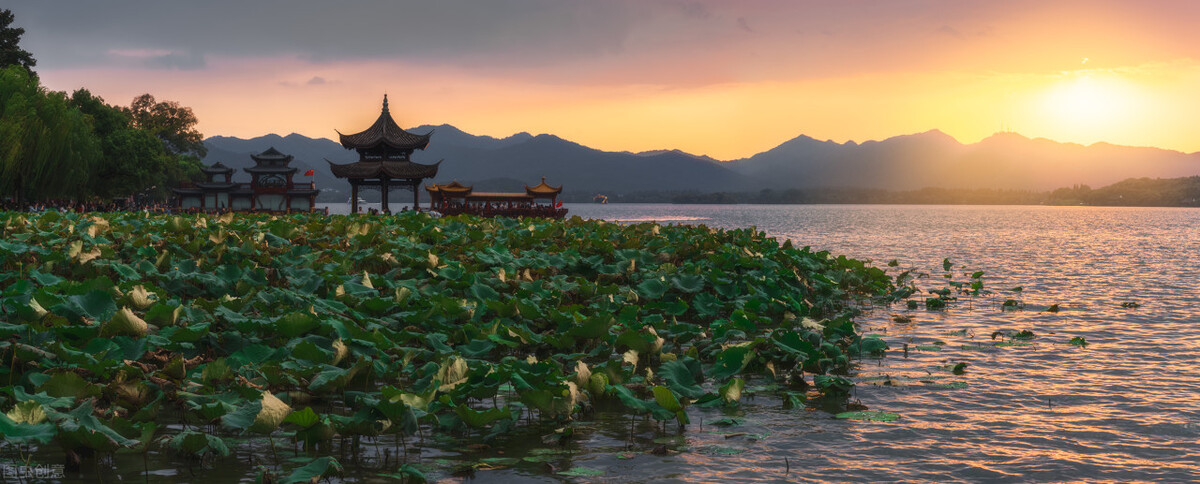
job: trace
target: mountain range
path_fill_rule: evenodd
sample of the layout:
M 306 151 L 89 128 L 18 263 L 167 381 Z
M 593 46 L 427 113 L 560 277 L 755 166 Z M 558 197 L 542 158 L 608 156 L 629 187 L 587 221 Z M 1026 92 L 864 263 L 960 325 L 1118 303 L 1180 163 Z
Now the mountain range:
M 614 195 L 651 192 L 734 192 L 797 188 L 876 188 L 906 191 L 928 187 L 979 189 L 1047 190 L 1077 184 L 1100 186 L 1135 177 L 1179 177 L 1200 174 L 1200 154 L 1144 147 L 1130 147 L 1099 143 L 1087 146 L 1025 137 L 1015 133 L 998 133 L 979 142 L 966 145 L 937 130 L 862 143 L 822 141 L 802 135 L 748 158 L 722 161 L 677 150 L 662 150 L 637 153 L 601 151 L 548 134 L 519 133 L 505 138 L 472 135 L 449 125 L 416 127 L 408 130 L 414 133 L 434 132 L 428 149 L 414 153 L 413 160 L 424 164 L 444 160 L 434 182 L 472 184 L 480 191 L 518 191 L 545 178 L 550 185 L 564 185 L 564 197 L 570 201 L 584 201 L 599 193 Z M 312 168 L 324 201 L 342 201 L 349 195 L 349 183 L 332 177 L 325 159 L 339 164 L 357 161 L 357 154 L 330 139 L 306 137 L 295 133 L 285 136 L 272 134 L 250 139 L 216 136 L 204 140 L 209 151 L 204 164 L 219 162 L 238 169 L 253 165 L 249 155 L 273 148 L 296 157 L 292 164 L 303 172 Z M 244 173 L 234 178 L 247 179 Z

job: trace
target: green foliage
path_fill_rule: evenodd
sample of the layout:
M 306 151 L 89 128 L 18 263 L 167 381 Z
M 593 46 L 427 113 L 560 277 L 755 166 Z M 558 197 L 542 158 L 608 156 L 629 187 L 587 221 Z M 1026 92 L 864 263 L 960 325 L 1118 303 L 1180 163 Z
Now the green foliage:
M 834 418 L 841 419 L 863 420 L 872 421 L 888 422 L 897 420 L 901 417 L 897 414 L 878 411 L 854 411 L 850 412 L 844 412 L 836 414 Z
M 168 187 L 190 178 L 190 167 L 186 158 L 166 152 L 162 142 L 150 131 L 133 127 L 129 114 L 121 108 L 109 105 L 85 89 L 79 89 L 72 94 L 70 104 L 92 119 L 94 133 L 99 140 L 102 156 L 92 168 L 88 190 L 90 194 L 104 198 L 123 197 L 133 195 L 152 187 Z
M 601 403 L 623 405 L 629 412 L 689 425 L 689 405 L 737 405 L 750 379 L 808 373 L 824 394 L 843 399 L 853 387 L 849 379 L 825 373 L 847 371 L 850 356 L 884 351 L 882 340 L 862 337 L 846 316 L 856 297 L 875 298 L 894 291 L 890 278 L 858 261 L 787 247 L 753 230 L 718 231 L 702 227 L 625 226 L 600 222 L 427 217 L 419 212 L 380 218 L 314 215 L 158 216 L 124 212 L 100 216 L 50 212 L 39 215 L 0 213 L 0 280 L 18 280 L 0 290 L 0 310 L 13 316 L 0 323 L 0 341 L 18 341 L 10 361 L 14 407 L 0 424 L 10 438 L 41 442 L 55 436 L 69 445 L 105 452 L 145 448 L 156 426 L 185 422 L 221 425 L 205 434 L 190 427 L 168 439 L 177 452 L 219 459 L 242 434 L 288 435 L 308 448 L 342 437 L 444 433 L 502 435 L 528 420 L 561 425 Z M 291 474 L 305 480 L 330 474 L 336 463 L 321 460 Z M 804 394 L 772 390 L 792 406 L 807 404 Z M 178 409 L 160 417 L 161 408 Z
M 191 109 L 173 101 L 156 101 L 151 94 L 144 94 L 135 98 L 126 112 L 131 117 L 133 126 L 146 131 L 160 139 L 170 153 L 178 155 L 193 155 L 201 157 L 206 156 L 207 150 L 203 143 L 203 136 L 194 128 L 198 121 Z
M 91 168 L 101 155 L 98 139 L 92 134 L 88 118 L 81 112 L 70 107 L 65 93 L 48 91 L 39 84 L 38 78 L 22 67 L 12 66 L 0 70 L 0 193 L 15 194 L 20 199 L 68 198 L 79 195 L 79 187 L 87 186 Z
M 12 66 L 18 66 L 30 71 L 36 65 L 36 61 L 29 52 L 22 49 L 18 46 L 21 37 L 26 31 L 22 28 L 10 26 L 15 19 L 10 9 L 0 9 L 0 69 Z

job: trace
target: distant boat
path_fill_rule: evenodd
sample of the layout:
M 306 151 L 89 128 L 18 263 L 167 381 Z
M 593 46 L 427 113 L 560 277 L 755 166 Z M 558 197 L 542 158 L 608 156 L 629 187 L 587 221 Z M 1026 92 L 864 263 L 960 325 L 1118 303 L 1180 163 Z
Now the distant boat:
M 368 202 L 360 197 L 356 200 L 358 205 L 363 205 L 368 203 Z M 350 204 L 353 202 L 352 198 L 348 198 L 346 204 Z
M 593 199 L 593 203 L 602 204 L 607 204 L 608 202 L 608 197 L 605 195 L 601 194 L 597 194 Z

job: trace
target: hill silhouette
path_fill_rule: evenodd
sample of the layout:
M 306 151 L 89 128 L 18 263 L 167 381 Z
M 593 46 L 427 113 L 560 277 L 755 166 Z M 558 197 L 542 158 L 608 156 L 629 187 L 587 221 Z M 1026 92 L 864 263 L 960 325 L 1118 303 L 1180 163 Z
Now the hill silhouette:
M 1129 178 L 1175 178 L 1200 174 L 1200 154 L 1098 143 L 1089 146 L 1030 138 L 1014 133 L 999 133 L 974 144 L 964 144 L 937 130 L 860 143 L 821 141 L 802 134 L 767 151 L 743 159 L 721 161 L 676 150 L 660 150 L 637 153 L 601 151 L 549 134 L 518 133 L 504 138 L 472 135 L 450 125 L 411 127 L 414 133 L 434 132 L 429 148 L 414 153 L 414 161 L 428 163 L 445 160 L 435 181 L 443 184 L 455 180 L 489 190 L 519 190 L 524 183 L 535 184 L 544 175 L 552 185 L 564 184 L 567 200 L 582 201 L 597 193 L 612 195 L 659 192 L 711 193 L 800 188 L 846 188 L 914 190 L 930 187 L 953 189 L 1046 190 L 1075 185 L 1105 186 Z M 357 154 L 326 138 L 309 138 L 295 133 L 284 136 L 272 134 L 250 139 L 216 136 L 204 140 L 209 151 L 204 163 L 221 162 L 238 169 L 252 165 L 249 155 L 273 147 L 297 158 L 292 164 L 302 171 L 315 169 L 317 185 L 325 190 L 322 200 L 343 201 L 349 192 L 347 182 L 333 178 L 324 159 L 344 164 L 357 160 Z

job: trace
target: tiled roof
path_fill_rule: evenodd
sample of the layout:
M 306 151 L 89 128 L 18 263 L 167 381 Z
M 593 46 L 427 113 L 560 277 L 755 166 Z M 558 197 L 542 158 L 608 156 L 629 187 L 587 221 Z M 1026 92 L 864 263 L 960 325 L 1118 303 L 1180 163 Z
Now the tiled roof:
M 372 126 L 361 132 L 352 134 L 343 134 L 339 132 L 341 144 L 348 149 L 359 149 L 370 148 L 385 145 L 394 149 L 405 150 L 424 149 L 428 144 L 432 132 L 421 135 L 409 133 L 398 126 L 391 116 L 388 108 L 387 99 L 385 94 L 381 114 Z
M 288 164 L 294 157 L 291 155 L 286 155 L 278 151 L 273 146 L 267 150 L 257 155 L 252 154 L 250 157 L 258 163 L 269 162 L 273 164 L 277 163 Z
M 413 179 L 430 178 L 436 176 L 441 161 L 428 165 L 407 161 L 362 161 L 346 164 L 336 164 L 327 160 L 331 171 L 337 178 L 360 178 L 367 179 L 378 178 Z
M 558 194 L 562 191 L 562 185 L 555 187 L 550 186 L 545 182 L 545 178 L 543 175 L 541 182 L 537 185 L 533 187 L 526 185 L 525 187 L 526 193 L 532 196 L 554 196 Z
M 233 169 L 219 162 L 207 167 L 202 167 L 201 171 L 207 174 L 223 174 L 230 173 L 234 171 Z

